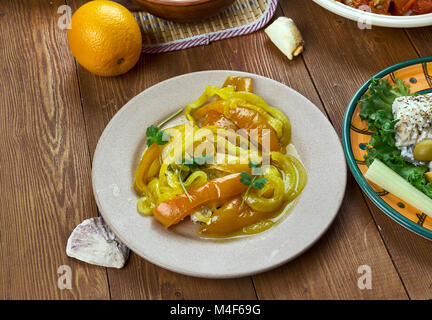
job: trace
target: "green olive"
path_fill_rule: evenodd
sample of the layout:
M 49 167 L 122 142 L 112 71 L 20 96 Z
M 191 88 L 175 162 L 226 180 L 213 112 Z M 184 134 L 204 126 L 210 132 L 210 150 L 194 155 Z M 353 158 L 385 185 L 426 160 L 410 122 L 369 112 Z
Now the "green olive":
M 425 139 L 427 140 L 423 140 L 416 145 L 414 149 L 414 158 L 419 161 L 425 162 L 432 161 L 432 139 Z

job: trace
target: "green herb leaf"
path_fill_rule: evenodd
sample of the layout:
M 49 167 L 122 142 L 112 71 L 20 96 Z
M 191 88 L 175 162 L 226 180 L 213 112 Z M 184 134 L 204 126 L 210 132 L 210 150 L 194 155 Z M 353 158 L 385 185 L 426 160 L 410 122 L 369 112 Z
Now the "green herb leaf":
M 241 183 L 247 186 L 249 186 L 253 183 L 251 183 L 252 177 L 248 172 L 244 171 L 240 173 L 241 180 L 240 178 Z
M 267 179 L 263 177 L 263 178 L 256 179 L 253 183 L 254 184 L 252 184 L 255 189 L 261 189 L 259 190 L 263 189 L 268 180 Z
M 147 140 L 146 142 L 148 146 L 150 146 L 154 143 L 157 143 L 158 145 L 162 145 L 166 144 L 169 140 L 170 139 L 170 135 L 162 130 L 160 130 L 157 126 L 153 125 L 149 126 L 146 131 Z
M 152 137 L 156 136 L 159 130 L 158 126 L 152 125 L 151 126 L 147 128 L 146 133 L 146 134 L 148 137 Z
M 400 95 L 403 96 L 407 96 L 411 95 L 410 92 L 409 86 L 407 85 L 405 85 L 404 81 L 400 80 L 402 79 L 397 78 L 395 81 L 395 84 L 397 88 Z
M 263 173 L 262 169 L 259 163 L 254 161 L 250 161 L 249 166 L 252 170 L 253 176 L 247 172 L 245 171 L 244 171 L 240 173 L 240 182 L 248 187 L 242 198 L 242 202 L 241 203 L 240 208 L 242 207 L 247 198 L 251 188 L 259 189 L 263 189 L 265 185 L 268 181 L 266 178 L 262 177 Z
M 395 79 L 395 86 L 392 86 L 387 79 L 384 80 L 372 79 L 367 93 L 360 99 L 360 115 L 361 119 L 365 120 L 370 130 L 373 134 L 367 146 L 367 154 L 365 157 L 365 161 L 368 166 L 372 163 L 375 158 L 380 160 L 410 183 L 429 197 L 432 198 L 432 182 L 428 182 L 423 174 L 428 171 L 427 165 L 417 166 L 404 160 L 399 149 L 395 145 L 395 125 L 398 121 L 393 118 L 392 105 L 396 98 L 403 96 L 416 95 L 410 93 L 409 86 L 399 79 Z
M 158 125 L 159 126 L 153 125 L 151 125 L 151 126 L 147 128 L 146 133 L 147 138 L 146 142 L 147 146 L 151 146 L 152 144 L 156 143 L 159 145 L 164 145 L 169 142 L 170 138 L 170 135 L 162 130 L 160 130 L 161 127 L 168 122 L 176 117 L 181 113 L 183 112 L 184 108 L 181 108 L 172 114 Z

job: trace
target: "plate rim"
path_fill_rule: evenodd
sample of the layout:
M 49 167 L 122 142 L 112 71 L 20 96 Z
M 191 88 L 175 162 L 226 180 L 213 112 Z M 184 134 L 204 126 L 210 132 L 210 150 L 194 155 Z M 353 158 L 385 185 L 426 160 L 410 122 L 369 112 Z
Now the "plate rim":
M 317 4 L 329 11 L 333 13 L 353 21 L 358 21 L 359 18 L 364 17 L 369 18 L 372 25 L 375 26 L 397 28 L 410 28 L 431 26 L 432 22 L 428 22 L 428 18 L 432 18 L 432 13 L 419 15 L 409 16 L 390 16 L 378 14 L 375 13 L 362 11 L 360 10 L 332 0 L 312 0 Z
M 346 110 L 344 117 L 342 129 L 342 143 L 348 166 L 358 184 L 372 202 L 382 211 L 393 220 L 410 231 L 427 239 L 432 241 L 432 231 L 420 226 L 404 216 L 388 205 L 382 198 L 378 196 L 364 177 L 357 165 L 352 151 L 350 135 L 351 120 L 356 107 L 359 101 L 368 88 L 372 79 L 376 78 L 380 79 L 389 74 L 400 69 L 413 65 L 426 62 L 432 62 L 432 56 L 428 56 L 404 61 L 388 67 L 379 72 L 370 78 L 362 85 L 351 99 Z
M 266 267 L 257 267 L 251 270 L 241 272 L 220 274 L 213 274 L 197 271 L 193 271 L 176 266 L 168 265 L 158 260 L 158 261 L 144 255 L 133 245 L 123 240 L 121 236 L 118 236 L 117 228 L 111 224 L 108 220 L 103 219 L 107 224 L 118 237 L 121 240 L 136 254 L 148 262 L 170 271 L 189 276 L 212 279 L 224 279 L 239 278 L 247 276 L 251 276 L 274 269 L 297 258 L 311 248 L 328 230 L 335 220 L 340 210 L 346 193 L 347 178 L 347 168 L 345 160 L 340 162 L 344 164 L 343 186 L 344 187 L 339 199 L 337 199 L 337 208 L 325 227 L 322 228 L 321 232 L 316 234 L 315 239 L 295 254 L 278 262 Z M 343 157 L 343 147 L 336 130 L 324 113 L 311 101 L 303 95 L 294 89 L 283 83 L 274 79 L 258 74 L 242 71 L 223 69 L 215 70 L 204 70 L 177 75 L 158 82 L 146 88 L 127 101 L 116 113 L 105 127 L 99 139 L 93 155 L 92 164 L 92 175 L 91 173 L 93 194 L 101 216 L 104 217 L 104 213 L 101 209 L 100 200 L 96 191 L 94 175 L 95 174 L 94 165 L 98 156 L 101 144 L 113 123 L 115 118 L 125 110 L 124 106 L 139 96 L 145 91 L 149 90 L 165 82 L 169 81 L 189 75 L 213 72 L 220 73 L 235 73 L 239 75 L 252 76 L 280 84 L 309 102 L 316 108 L 316 112 L 320 114 L 328 123 L 333 128 L 333 132 L 338 141 L 338 145 Z

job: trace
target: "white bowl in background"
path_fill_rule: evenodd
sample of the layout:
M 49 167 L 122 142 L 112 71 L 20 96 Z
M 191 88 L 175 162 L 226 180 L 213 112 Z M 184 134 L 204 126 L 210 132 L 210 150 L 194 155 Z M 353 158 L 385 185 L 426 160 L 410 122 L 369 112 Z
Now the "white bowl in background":
M 432 13 L 428 14 L 405 16 L 392 16 L 372 13 L 363 11 L 333 0 L 312 0 L 317 4 L 336 14 L 354 21 L 356 21 L 363 25 L 370 24 L 368 25 L 377 26 L 399 28 L 406 28 L 430 26 L 432 25 Z

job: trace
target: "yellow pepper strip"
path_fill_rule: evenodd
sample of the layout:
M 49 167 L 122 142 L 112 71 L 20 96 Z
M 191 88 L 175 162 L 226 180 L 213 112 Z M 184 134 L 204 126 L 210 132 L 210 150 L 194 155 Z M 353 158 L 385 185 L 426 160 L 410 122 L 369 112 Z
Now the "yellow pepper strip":
M 148 185 L 148 190 L 143 197 L 152 201 L 148 201 L 142 200 L 141 208 L 147 205 L 146 211 L 151 210 L 157 205 L 162 202 L 173 198 L 180 194 L 184 193 L 178 181 L 178 173 L 169 172 L 170 176 L 167 180 L 169 186 L 161 186 L 159 179 L 155 178 Z M 184 184 L 188 189 L 197 187 L 206 183 L 207 181 L 207 175 L 202 171 L 196 171 L 191 173 L 184 183 Z M 143 209 L 139 212 L 146 214 Z
M 181 190 L 181 187 L 178 174 L 178 170 L 177 170 L 174 172 L 170 170 L 166 170 L 165 175 L 166 180 L 165 178 L 165 183 L 174 190 Z M 164 181 L 164 180 L 159 179 L 160 181 Z
M 223 129 L 237 131 L 239 128 L 231 121 L 224 116 L 224 115 L 212 110 L 210 110 L 207 114 L 206 118 L 202 121 L 201 126 L 216 126 Z
M 167 228 L 178 223 L 197 209 L 202 206 L 218 201 L 225 201 L 242 193 L 246 190 L 246 186 L 241 183 L 239 174 L 232 174 L 208 182 L 200 186 L 189 191 L 189 194 L 192 201 L 184 194 L 179 195 L 172 199 L 163 202 L 153 209 L 153 213 L 157 220 Z
M 306 184 L 307 178 L 304 167 L 298 159 L 291 155 L 284 155 L 279 152 L 272 152 L 271 155 L 273 161 L 278 165 L 282 172 L 282 178 L 279 171 L 272 165 L 264 169 L 264 176 L 268 181 L 262 190 L 253 190 L 247 197 L 246 202 L 251 209 L 260 212 L 273 212 L 277 210 L 283 205 L 285 201 L 292 201 L 300 194 Z
M 256 211 L 261 212 L 274 212 L 280 208 L 284 204 L 285 200 L 285 190 L 284 181 L 280 177 L 273 175 L 265 175 L 266 180 L 267 178 L 267 183 L 265 187 L 273 189 L 273 194 L 271 197 L 267 198 L 259 195 L 257 191 L 255 190 L 250 193 L 247 198 L 246 201 L 249 207 Z M 262 190 L 265 192 L 268 190 Z
M 219 88 L 212 86 L 207 86 L 205 89 L 204 93 L 196 100 L 188 104 L 185 109 L 185 114 L 188 120 L 194 123 L 195 123 L 195 119 L 192 117 L 191 112 L 200 107 L 204 104 L 211 98 L 215 96 L 218 96 L 224 100 L 228 99 L 229 96 L 234 92 L 234 88 L 230 87 L 223 88 Z
M 215 149 L 214 147 L 212 151 L 221 152 L 224 156 L 224 164 L 237 163 L 242 159 L 244 163 L 248 164 L 250 160 L 260 162 L 262 159 L 258 153 L 256 147 L 251 144 L 250 141 L 232 131 L 221 129 L 215 126 L 209 126 L 207 127 L 203 127 L 195 130 L 193 138 L 193 143 L 200 142 L 203 138 L 207 138 L 206 142 L 212 142 L 217 147 L 224 147 L 224 151 Z M 220 159 L 219 152 L 215 157 L 216 160 Z M 230 156 L 238 157 L 238 159 L 234 159 Z M 189 147 L 192 142 L 191 142 L 185 147 Z M 245 146 L 248 149 L 244 149 Z M 234 161 L 227 161 L 232 160 Z
M 236 91 L 242 91 L 253 92 L 253 79 L 249 77 L 232 76 L 228 76 L 224 82 L 223 87 L 232 87 Z M 204 126 L 211 125 L 215 125 L 219 127 L 227 129 L 238 130 L 238 127 L 228 119 L 224 117 L 224 115 L 214 111 L 209 111 L 205 119 L 202 124 Z M 221 98 L 217 96 L 216 100 L 221 100 Z
M 143 196 L 139 198 L 137 204 L 137 209 L 139 213 L 149 216 L 153 215 L 152 210 L 154 207 L 154 206 L 151 200 L 148 196 Z
M 285 187 L 285 192 L 286 200 L 292 201 L 299 195 L 304 188 L 307 181 L 307 177 L 306 172 L 304 167 L 298 159 L 291 155 L 284 155 L 278 152 L 271 152 L 271 158 L 279 167 L 282 170 Z
M 147 175 L 147 180 L 158 175 L 160 169 L 161 163 L 160 165 L 160 160 L 159 158 L 155 160 L 154 160 L 149 169 Z
M 163 147 L 162 153 L 162 157 L 163 163 L 168 164 L 173 163 L 177 159 L 183 155 L 184 155 L 186 142 L 190 140 L 195 130 L 196 129 L 188 124 L 183 124 L 172 128 L 170 128 L 163 130 L 167 133 L 170 134 L 171 138 L 169 142 Z
M 160 155 L 160 147 L 158 144 L 154 143 L 146 150 L 135 172 L 135 188 L 138 193 L 142 194 L 145 192 L 147 180 L 147 175 L 150 168 L 152 164 Z
M 283 174 L 283 179 L 285 187 L 285 195 L 287 201 L 288 199 L 288 195 L 290 195 L 294 189 L 297 184 L 297 172 L 293 164 L 288 159 L 286 156 L 279 152 L 271 152 L 271 158 L 279 167 Z
M 239 147 L 233 144 L 228 140 L 223 138 L 218 135 L 217 134 L 215 138 L 217 146 L 225 146 L 226 156 L 230 156 L 229 155 L 233 156 L 238 157 L 244 161 L 242 162 L 248 163 L 250 159 L 251 160 L 256 161 L 262 158 L 256 153 L 258 152 L 249 151 L 245 149 Z M 216 150 L 219 151 L 223 151 L 221 150 Z
M 230 102 L 218 100 L 210 103 L 198 110 L 195 114 L 198 118 L 203 118 L 211 111 L 216 111 L 224 115 L 224 117 L 230 120 L 238 127 L 247 130 L 256 130 L 257 136 L 250 135 L 250 138 L 256 143 L 263 145 L 263 141 L 269 140 L 270 146 L 270 150 L 275 151 L 281 150 L 280 149 L 279 139 L 276 132 L 268 122 L 264 114 L 268 117 L 270 117 L 264 110 L 256 110 L 253 108 L 249 108 L 240 104 L 241 103 L 233 105 Z M 269 135 L 266 139 L 265 135 Z
M 276 118 L 271 115 L 261 107 L 250 103 L 245 100 L 238 98 L 233 98 L 229 100 L 229 101 L 232 106 L 239 106 L 247 108 L 256 111 L 261 115 L 264 117 L 267 122 L 275 131 L 279 139 L 283 136 L 284 132 L 284 124 L 280 119 Z
M 239 173 L 243 171 L 247 171 L 250 170 L 248 164 L 243 164 L 237 163 L 233 164 L 223 163 L 219 164 L 215 163 L 217 164 L 211 164 L 210 163 L 209 168 L 217 170 L 228 173 Z
M 214 133 L 228 140 L 229 143 L 234 144 L 239 146 L 243 149 L 248 150 L 252 152 L 258 152 L 258 151 L 257 147 L 253 144 L 252 145 L 251 141 L 244 137 L 231 130 L 227 130 L 216 126 L 206 126 L 205 128 L 212 131 Z
M 268 123 L 275 131 L 280 140 L 281 145 L 284 147 L 290 142 L 291 136 L 291 126 L 287 117 L 279 110 L 268 105 L 263 98 L 251 92 L 245 91 L 235 91 L 233 87 L 217 88 L 213 86 L 207 86 L 202 96 L 193 102 L 187 105 L 185 109 L 185 113 L 188 120 L 195 124 L 196 124 L 196 120 L 192 114 L 194 110 L 198 109 L 206 103 L 212 97 L 217 96 L 233 105 L 234 108 L 238 103 L 246 105 L 245 106 L 258 112 L 265 117 Z
M 192 189 L 200 186 L 206 183 L 207 183 L 208 178 L 206 173 L 202 171 L 198 170 L 200 171 L 195 171 L 189 175 L 184 184 L 187 189 Z
M 233 92 L 230 98 L 239 98 L 244 100 L 251 104 L 259 107 L 263 109 L 269 113 L 275 118 L 282 122 L 284 130 L 282 136 L 279 136 L 280 140 L 282 146 L 287 146 L 291 139 L 291 126 L 290 122 L 283 112 L 275 108 L 268 105 L 263 98 L 256 94 L 250 92 L 240 91 L 238 92 Z
M 144 193 L 141 198 L 140 197 L 137 204 L 137 208 L 140 213 L 146 215 L 153 215 L 152 210 L 161 200 L 166 198 L 162 194 L 158 178 L 153 178 L 148 184 Z M 172 195 L 173 198 L 176 194 Z
M 193 143 L 193 135 L 196 130 L 196 127 L 192 127 L 189 125 L 186 124 L 175 127 L 176 131 L 172 130 L 164 130 L 170 134 L 171 134 L 172 138 L 169 143 L 164 146 L 162 153 L 162 161 L 161 167 L 159 173 L 159 179 L 161 183 L 165 183 L 168 175 L 167 172 L 169 164 L 174 164 L 176 160 L 187 157 L 185 155 L 187 146 Z M 178 188 L 180 185 L 177 178 Z
M 306 171 L 304 167 L 300 161 L 298 159 L 291 155 L 287 155 L 288 160 L 293 164 L 297 171 L 298 179 L 297 178 L 297 183 L 295 187 L 289 196 L 288 200 L 292 201 L 293 200 L 301 193 L 305 186 L 307 182 L 307 176 Z
M 253 79 L 249 77 L 232 76 L 228 76 L 225 81 L 223 85 L 223 87 L 233 87 L 235 91 L 243 91 L 252 92 L 253 90 Z
M 213 126 L 199 128 L 190 126 L 186 124 L 176 127 L 177 131 L 165 129 L 172 137 L 169 143 L 163 147 L 162 152 L 163 158 L 163 162 L 160 167 L 159 174 L 159 181 L 164 185 L 166 184 L 173 189 L 177 193 L 181 188 L 177 174 L 168 170 L 169 166 L 175 164 L 175 162 L 182 158 L 186 158 L 186 152 L 193 144 L 195 152 L 201 147 L 205 138 L 205 143 L 210 143 L 218 147 L 224 147 L 215 157 L 215 161 L 222 165 L 218 168 L 222 171 L 231 172 L 233 173 L 245 171 L 250 160 L 258 162 L 263 161 L 255 146 L 251 145 L 250 141 L 234 132 Z M 244 166 L 237 165 L 244 162 Z M 237 146 L 237 144 L 243 146 L 243 148 Z M 218 151 L 214 147 L 212 151 Z M 223 155 L 223 159 L 217 155 Z M 188 131 L 184 128 L 188 126 Z M 199 143 L 198 148 L 195 144 Z M 178 148 L 181 144 L 182 148 Z M 187 137 L 183 138 L 185 134 Z M 242 170 L 239 170 L 240 166 Z
M 215 210 L 211 218 L 212 219 L 210 224 L 202 226 L 200 233 L 209 236 L 219 236 L 233 234 L 239 231 L 243 228 L 262 220 L 268 218 L 268 213 L 254 211 L 249 207 L 245 205 L 241 206 L 242 201 L 242 197 L 238 196 L 225 202 L 221 208 Z
M 171 199 L 180 194 L 183 193 L 183 190 L 179 188 L 180 189 L 173 189 L 169 187 L 165 186 L 160 186 L 159 189 L 158 200 L 156 204 L 157 205 L 162 202 Z

